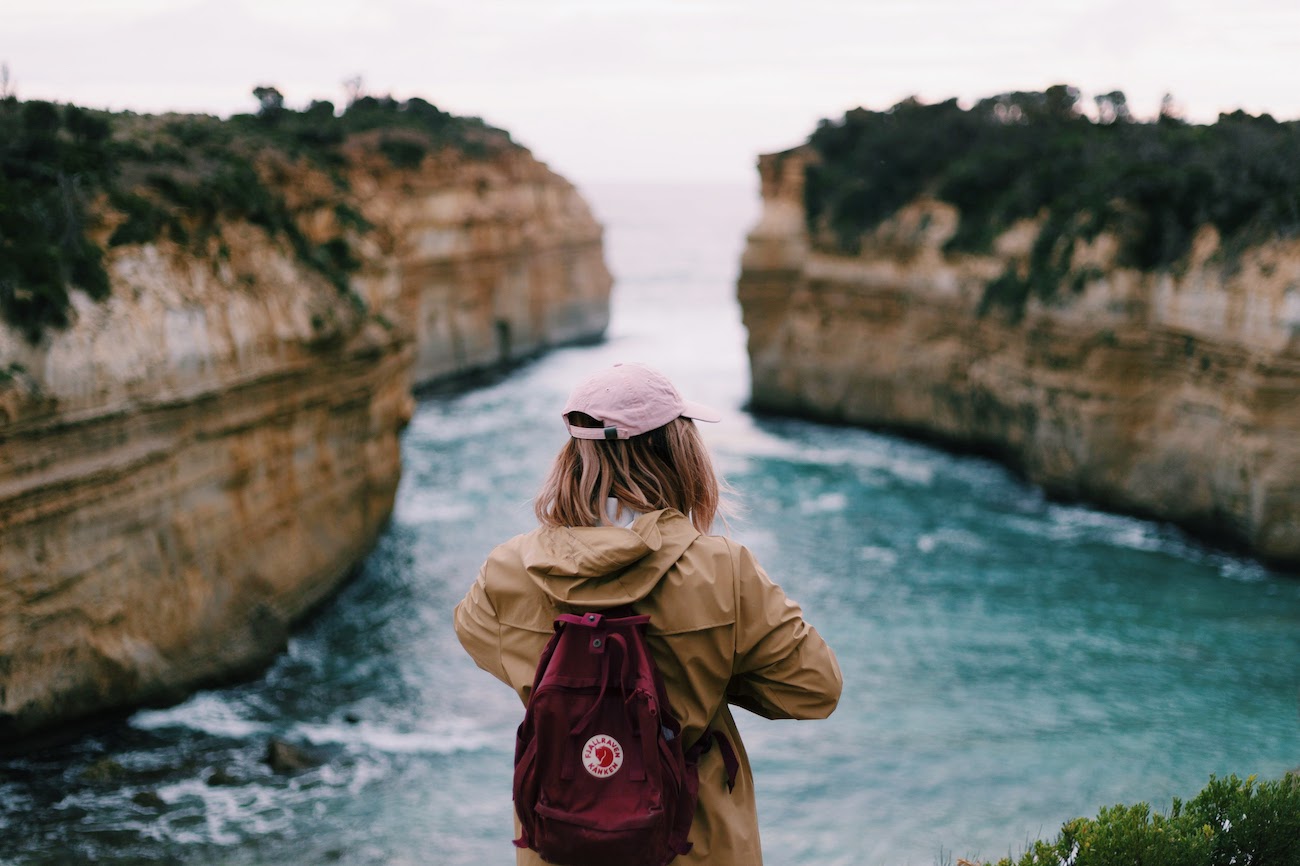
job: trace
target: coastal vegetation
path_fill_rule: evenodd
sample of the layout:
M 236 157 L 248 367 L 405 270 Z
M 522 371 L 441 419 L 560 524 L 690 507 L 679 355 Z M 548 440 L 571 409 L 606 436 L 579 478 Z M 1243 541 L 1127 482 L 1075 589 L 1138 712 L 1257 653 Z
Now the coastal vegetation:
M 301 111 L 288 108 L 277 88 L 256 87 L 257 112 L 224 119 L 202 115 L 143 115 L 108 112 L 42 101 L 21 101 L 11 92 L 0 97 L 0 316 L 34 343 L 50 328 L 67 326 L 73 288 L 99 300 L 110 292 L 105 256 L 112 247 L 169 240 L 196 257 L 218 260 L 229 254 L 222 227 L 238 220 L 255 225 L 289 249 L 300 262 L 332 283 L 353 303 L 348 277 L 360 264 L 354 249 L 356 237 L 370 229 L 349 189 L 348 169 L 356 152 L 377 151 L 396 169 L 416 169 L 426 156 L 449 148 L 473 158 L 514 146 L 507 134 L 473 118 L 453 116 L 424 100 L 356 95 L 341 112 L 330 102 L 314 101 Z M 325 176 L 332 191 L 323 198 L 288 194 L 288 177 L 303 165 Z M 326 230 L 307 233 L 301 218 L 326 208 L 333 211 Z
M 1215 226 L 1228 259 L 1263 238 L 1300 235 L 1300 121 L 1280 122 L 1268 115 L 1221 114 L 1214 125 L 1185 123 L 1167 99 L 1158 117 L 1146 122 L 1134 118 L 1121 91 L 1096 96 L 1094 112 L 1085 113 L 1078 89 L 1061 84 L 1040 92 L 1011 92 L 984 99 L 967 109 L 953 100 L 931 105 L 910 98 L 882 112 L 855 108 L 836 121 L 823 120 L 807 142 L 815 156 L 806 169 L 804 201 L 810 234 L 817 248 L 851 255 L 859 252 L 862 238 L 907 203 L 926 196 L 953 204 L 961 218 L 946 247 L 950 253 L 988 253 L 996 237 L 1021 219 L 1038 220 L 1040 229 L 1027 262 L 1011 266 L 987 288 L 983 308 L 999 307 L 1017 316 L 1031 295 L 1046 299 L 1083 285 L 1091 274 L 1071 268 L 1075 244 L 1109 231 L 1120 241 L 1119 265 L 1149 271 L 1178 267 L 1200 226 Z
M 1153 812 L 1148 804 L 1120 805 L 1101 809 L 1096 818 L 1078 818 L 1064 824 L 1059 835 L 1051 842 L 1036 842 L 1017 860 L 1002 858 L 996 866 L 1241 866 L 1246 863 L 1273 866 L 1297 866 L 1300 862 L 1300 771 L 1278 780 L 1259 782 L 1253 776 L 1243 780 L 1234 775 L 1224 779 L 1212 777 L 1206 787 L 1186 804 L 1175 798 L 1168 813 Z

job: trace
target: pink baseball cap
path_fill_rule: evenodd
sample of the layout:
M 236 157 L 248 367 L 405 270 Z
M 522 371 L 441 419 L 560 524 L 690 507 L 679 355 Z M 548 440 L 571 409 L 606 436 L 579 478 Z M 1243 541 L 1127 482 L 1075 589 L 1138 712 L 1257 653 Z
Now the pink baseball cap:
M 626 439 L 652 431 L 681 416 L 708 422 L 721 421 L 721 414 L 701 404 L 684 400 L 670 381 L 662 374 L 641 364 L 629 363 L 616 365 L 592 376 L 578 385 L 571 394 L 562 413 L 571 437 L 583 439 Z M 601 423 L 601 427 L 580 427 L 567 423 L 570 412 L 583 412 Z

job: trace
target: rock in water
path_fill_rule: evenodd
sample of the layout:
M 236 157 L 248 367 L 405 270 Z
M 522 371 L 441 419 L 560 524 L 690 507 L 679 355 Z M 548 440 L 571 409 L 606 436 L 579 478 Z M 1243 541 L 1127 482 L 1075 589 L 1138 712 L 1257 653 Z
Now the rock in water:
M 276 774 L 292 774 L 317 767 L 323 762 L 303 748 L 273 738 L 269 743 L 264 761 Z
M 206 780 L 206 784 L 211 787 L 236 786 L 243 784 L 243 780 L 232 774 L 224 768 L 218 768 L 208 775 Z
M 118 762 L 110 757 L 104 757 L 99 759 L 85 769 L 81 774 L 81 780 L 94 784 L 113 784 L 120 783 L 127 774 L 127 770 Z
M 156 792 L 150 791 L 140 791 L 132 797 L 132 801 L 136 804 L 143 807 L 151 809 L 160 810 L 165 809 L 167 804 Z

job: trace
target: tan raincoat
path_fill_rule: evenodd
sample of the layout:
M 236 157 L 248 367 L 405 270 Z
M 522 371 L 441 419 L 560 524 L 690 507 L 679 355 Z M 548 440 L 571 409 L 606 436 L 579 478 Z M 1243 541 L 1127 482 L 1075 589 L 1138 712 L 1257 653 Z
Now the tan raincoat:
M 725 537 L 702 536 L 679 511 L 665 510 L 641 515 L 628 527 L 540 528 L 502 544 L 491 553 L 464 600 L 455 607 L 455 628 L 463 645 L 479 666 L 509 685 L 527 702 L 540 653 L 552 634 L 555 616 L 634 603 L 637 613 L 650 615 L 649 642 L 689 748 L 707 729 L 726 733 L 741 764 L 734 790 L 728 792 L 720 749 L 712 748 L 702 756 L 699 767 L 700 797 L 690 835 L 693 851 L 674 860 L 672 865 L 760 866 L 761 856 L 752 773 L 728 704 L 738 705 L 768 718 L 813 719 L 829 716 L 838 701 L 843 681 L 834 654 L 815 629 L 803 621 L 801 609 L 764 572 L 747 549 Z M 517 863 L 538 866 L 544 862 L 531 850 L 520 850 Z

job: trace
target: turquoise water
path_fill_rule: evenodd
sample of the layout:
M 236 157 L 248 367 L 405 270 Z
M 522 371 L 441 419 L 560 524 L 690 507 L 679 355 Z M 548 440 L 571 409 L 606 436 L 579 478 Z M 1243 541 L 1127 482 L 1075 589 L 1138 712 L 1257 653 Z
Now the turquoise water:
M 201 694 L 172 709 L 145 712 L 70 746 L 0 763 L 0 864 L 120 863 L 273 864 L 511 864 L 509 780 L 513 729 L 522 713 L 512 693 L 472 665 L 451 633 L 450 614 L 492 544 L 531 527 L 530 498 L 564 436 L 556 414 L 570 385 L 594 368 L 622 359 L 651 362 L 672 376 L 688 396 L 716 405 L 727 417 L 703 432 L 747 509 L 731 527 L 805 609 L 839 654 L 847 686 L 833 718 L 808 724 L 740 718 L 754 766 L 768 864 L 924 864 L 1015 853 L 1070 818 L 1118 802 L 1148 801 L 1162 808 L 1201 789 L 1211 773 L 1275 777 L 1300 764 L 1300 579 L 1199 547 L 1168 527 L 1050 501 L 993 463 L 866 432 L 748 415 L 744 335 L 733 296 L 741 243 L 758 210 L 747 188 L 597 187 L 587 191 L 607 228 L 607 253 L 618 282 L 611 337 L 600 345 L 561 350 L 475 391 L 424 398 L 404 439 L 406 469 L 392 523 L 354 581 L 291 641 L 290 649 L 259 681 Z M 322 764 L 297 776 L 275 776 L 260 760 L 272 736 L 307 746 Z

